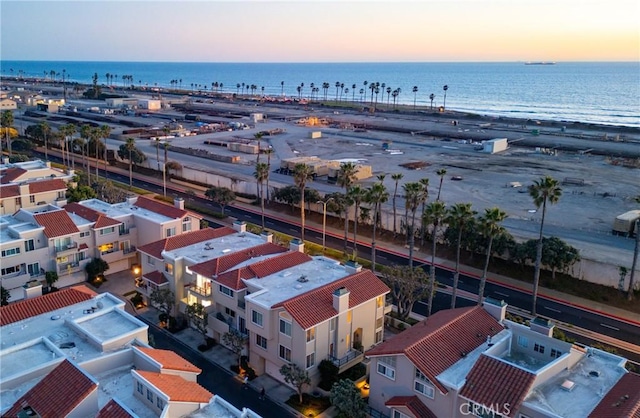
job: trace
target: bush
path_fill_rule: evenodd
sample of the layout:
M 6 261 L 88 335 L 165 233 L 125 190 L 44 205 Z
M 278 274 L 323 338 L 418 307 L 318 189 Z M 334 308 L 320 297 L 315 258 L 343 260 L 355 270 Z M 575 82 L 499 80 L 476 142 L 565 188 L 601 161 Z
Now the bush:
M 318 367 L 321 376 L 321 380 L 318 386 L 324 390 L 329 391 L 335 382 L 338 381 L 339 368 L 333 364 L 334 363 L 326 359 L 321 361 Z
M 143 306 L 144 299 L 142 294 L 140 292 L 136 292 L 134 296 L 132 296 L 130 300 L 136 309 Z

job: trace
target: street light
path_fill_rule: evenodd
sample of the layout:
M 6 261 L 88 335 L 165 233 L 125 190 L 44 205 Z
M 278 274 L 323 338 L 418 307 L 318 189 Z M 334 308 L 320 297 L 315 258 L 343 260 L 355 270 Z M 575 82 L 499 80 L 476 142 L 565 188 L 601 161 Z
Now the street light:
M 324 256 L 325 248 L 325 243 L 326 223 L 326 208 L 328 203 L 334 200 L 333 198 L 330 198 L 326 201 L 317 201 L 317 203 L 322 205 L 323 207 L 323 219 L 322 240 L 322 246 L 323 254 Z

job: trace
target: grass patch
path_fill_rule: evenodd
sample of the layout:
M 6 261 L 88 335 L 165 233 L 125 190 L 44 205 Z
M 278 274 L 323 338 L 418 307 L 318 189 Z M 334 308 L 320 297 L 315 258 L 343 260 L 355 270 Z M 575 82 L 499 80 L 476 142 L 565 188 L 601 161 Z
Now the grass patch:
M 301 405 L 299 402 L 299 396 L 294 393 L 285 403 L 306 417 L 315 417 L 319 415 L 331 406 L 330 401 L 328 397 L 314 397 L 308 394 L 302 394 L 303 401 Z

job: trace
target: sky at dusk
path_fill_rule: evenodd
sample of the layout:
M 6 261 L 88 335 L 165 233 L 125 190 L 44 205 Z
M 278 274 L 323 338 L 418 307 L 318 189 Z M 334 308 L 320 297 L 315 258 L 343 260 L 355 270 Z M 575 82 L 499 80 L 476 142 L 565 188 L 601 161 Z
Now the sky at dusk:
M 0 57 L 7 60 L 133 61 L 219 62 L 440 62 L 495 61 L 640 61 L 640 0 L 486 0 L 358 1 L 199 1 L 18 1 L 0 0 Z

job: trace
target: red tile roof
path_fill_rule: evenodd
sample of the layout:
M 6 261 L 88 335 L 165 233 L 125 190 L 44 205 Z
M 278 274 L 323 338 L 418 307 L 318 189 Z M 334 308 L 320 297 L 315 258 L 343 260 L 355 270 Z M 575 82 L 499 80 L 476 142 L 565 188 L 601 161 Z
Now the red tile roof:
M 139 370 L 133 371 L 133 373 L 137 373 L 169 398 L 170 401 L 187 402 L 208 403 L 214 395 L 205 389 L 196 382 L 188 381 L 179 376 L 175 375 L 163 374 Z
M 118 403 L 115 399 L 111 399 L 98 413 L 95 418 L 133 418 L 136 416 L 131 413 L 123 406 Z
M 6 306 L 0 307 L 0 326 L 4 326 L 16 322 L 59 309 L 92 299 L 97 294 L 85 286 L 83 285 L 61 290 L 41 296 L 12 303 Z
M 209 228 L 189 232 L 174 236 L 150 243 L 138 248 L 139 251 L 152 256 L 158 259 L 162 259 L 162 251 L 169 251 L 217 238 L 236 233 L 235 229 L 228 227 L 215 228 L 217 229 Z
M 57 210 L 49 212 L 34 214 L 34 218 L 37 223 L 45 228 L 44 233 L 48 238 L 52 238 L 79 233 L 79 230 L 67 212 L 63 210 Z
M 122 224 L 123 223 L 107 216 L 103 213 L 88 207 L 82 205 L 78 203 L 73 202 L 68 204 L 63 207 L 67 212 L 75 214 L 89 221 L 94 223 L 93 228 L 99 229 Z
M 480 405 L 484 405 L 489 408 L 508 404 L 511 412 L 506 416 L 511 416 L 518 411 L 522 402 L 532 388 L 536 375 L 513 365 L 483 354 L 474 365 L 466 377 L 466 381 L 460 392 L 460 396 L 470 400 Z
M 143 278 L 147 279 L 147 280 L 159 285 L 166 283 L 168 283 L 168 281 L 162 272 L 156 270 L 152 272 L 144 274 Z
M 384 405 L 392 407 L 404 406 L 413 414 L 415 418 L 438 418 L 425 404 L 421 402 L 417 396 L 395 396 L 387 401 Z
M 4 184 L 13 182 L 18 179 L 24 174 L 27 173 L 27 170 L 17 167 L 11 167 L 3 171 L 0 177 L 0 184 Z
M 640 418 L 640 375 L 633 373 L 627 373 L 614 385 L 598 404 L 588 417 L 590 418 Z
M 166 204 L 154 199 L 143 196 L 139 196 L 135 204 L 135 206 L 157 213 L 170 218 L 175 219 L 181 218 L 187 215 L 188 213 L 186 210 L 180 209 L 174 206 Z
M 29 194 L 35 194 L 53 191 L 66 190 L 67 186 L 65 182 L 61 179 L 49 179 L 45 180 L 42 180 L 29 183 Z
M 493 336 L 502 330 L 503 326 L 481 307 L 475 306 L 440 311 L 403 332 L 391 338 L 367 352 L 367 356 L 379 356 L 403 354 L 433 383 L 439 388 L 442 393 L 447 393 L 447 389 L 435 378 L 462 358 L 462 353 L 469 353 L 487 341 L 486 336 Z
M 50 372 L 30 390 L 13 404 L 13 406 L 2 416 L 15 417 L 25 406 L 29 406 L 41 417 L 57 417 L 66 416 L 73 411 L 76 406 L 93 392 L 97 390 L 98 385 L 94 381 L 68 360 L 64 361 Z
M 189 267 L 190 270 L 203 276 L 210 278 L 224 272 L 237 265 L 253 258 L 271 254 L 275 254 L 288 251 L 287 248 L 271 243 L 265 243 L 260 245 L 224 255 L 220 257 L 201 263 Z
M 287 251 L 280 255 L 275 256 L 268 259 L 257 262 L 245 267 L 220 274 L 214 281 L 235 290 L 240 290 L 246 288 L 246 286 L 242 279 L 260 278 L 265 277 L 291 267 L 308 262 L 313 258 L 301 252 L 297 252 Z
M 0 186 L 0 198 L 4 199 L 5 198 L 17 197 L 20 196 L 20 189 L 19 185 L 13 184 L 7 184 L 9 185 L 4 185 Z
M 389 288 L 370 270 L 364 270 L 305 293 L 283 302 L 277 304 L 273 307 L 284 307 L 303 329 L 308 329 L 338 314 L 333 305 L 333 291 L 344 286 L 349 292 L 349 309 L 389 292 Z
M 136 349 L 157 362 L 161 364 L 161 369 L 166 369 L 193 372 L 198 374 L 203 371 L 189 362 L 174 352 L 173 351 L 141 347 L 135 347 Z

